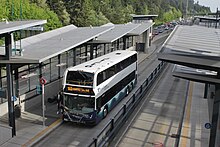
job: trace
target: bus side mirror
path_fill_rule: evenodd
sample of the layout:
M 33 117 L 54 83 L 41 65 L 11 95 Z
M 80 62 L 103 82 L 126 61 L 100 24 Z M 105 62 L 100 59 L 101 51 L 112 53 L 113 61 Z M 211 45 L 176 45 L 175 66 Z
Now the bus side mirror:
M 98 114 L 101 110 L 101 108 L 97 108 L 97 112 Z

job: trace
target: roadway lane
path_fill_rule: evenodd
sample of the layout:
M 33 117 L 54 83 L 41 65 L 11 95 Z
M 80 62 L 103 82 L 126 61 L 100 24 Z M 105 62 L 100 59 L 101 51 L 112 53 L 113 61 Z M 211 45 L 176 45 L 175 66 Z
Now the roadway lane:
M 146 95 L 145 96 L 142 101 L 134 112 L 133 117 L 131 117 L 127 124 L 121 130 L 115 138 L 115 139 L 110 146 L 125 147 L 138 147 L 138 146 L 142 147 L 144 146 L 149 147 L 154 146 L 155 143 L 161 143 L 165 146 L 174 146 L 177 139 L 170 136 L 173 134 L 177 134 L 178 129 L 181 122 L 181 118 L 183 113 L 185 100 L 187 96 L 188 81 L 176 78 L 171 76 L 172 67 L 170 64 L 169 66 L 162 74 L 162 75 L 152 89 L 151 92 Z
M 66 122 L 57 128 L 42 140 L 33 146 L 40 147 L 44 147 L 44 146 L 48 147 L 73 146 L 84 147 L 91 143 L 92 139 L 98 135 L 102 129 L 118 111 L 123 105 L 126 101 L 127 99 L 125 98 L 108 114 L 106 118 L 101 121 L 97 126 L 91 127 L 86 127 L 82 125 L 78 125 L 74 123 L 68 122 Z M 138 79 L 138 83 L 136 87 L 137 88 L 143 80 L 144 79 L 146 79 L 146 75 L 150 74 L 154 68 L 158 65 L 159 61 L 157 59 L 155 54 L 157 50 L 153 50 L 150 54 L 140 54 L 143 56 L 148 56 L 148 58 L 139 63 L 139 67 L 138 70 L 139 74 Z M 154 46 L 158 46 L 162 44 L 163 40 L 164 42 L 167 36 L 164 37 L 160 37 L 163 38 L 158 40 Z

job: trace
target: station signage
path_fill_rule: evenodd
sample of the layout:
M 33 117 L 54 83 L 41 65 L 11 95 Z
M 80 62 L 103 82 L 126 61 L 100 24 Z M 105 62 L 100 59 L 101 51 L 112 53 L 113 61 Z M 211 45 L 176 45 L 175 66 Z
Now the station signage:
M 40 80 L 41 85 L 45 85 L 46 83 L 47 82 L 45 78 L 41 77 Z
M 211 129 L 212 126 L 211 123 L 205 123 L 205 128 L 207 129 Z

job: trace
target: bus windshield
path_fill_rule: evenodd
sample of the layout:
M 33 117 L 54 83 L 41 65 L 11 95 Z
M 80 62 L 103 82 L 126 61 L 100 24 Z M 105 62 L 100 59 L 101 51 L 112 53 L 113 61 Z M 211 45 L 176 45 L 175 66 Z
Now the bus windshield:
M 94 75 L 95 74 L 86 72 L 78 71 L 68 71 L 66 81 L 67 84 L 83 85 L 88 86 L 92 86 L 93 82 Z
M 71 111 L 69 112 L 78 113 L 89 113 L 94 111 L 95 106 L 95 102 L 94 98 L 88 97 L 82 97 L 70 95 L 64 95 L 64 105 Z

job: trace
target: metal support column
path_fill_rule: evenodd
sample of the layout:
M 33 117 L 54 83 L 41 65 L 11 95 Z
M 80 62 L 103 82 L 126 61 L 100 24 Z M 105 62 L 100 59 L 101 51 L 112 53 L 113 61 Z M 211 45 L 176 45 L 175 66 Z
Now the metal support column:
M 21 103 L 19 95 L 20 91 L 19 93 L 19 81 L 18 72 L 18 68 L 16 68 L 15 71 L 15 79 L 14 79 L 16 83 L 15 86 L 15 95 L 18 99 L 19 97 L 19 106 Z
M 126 50 L 126 40 L 127 40 L 125 36 L 123 38 L 123 50 Z
M 106 44 L 104 44 L 104 56 L 106 53 Z
M 215 27 L 217 30 L 218 22 L 218 9 L 217 7 L 216 16 L 216 22 Z
M 6 64 L 7 81 L 7 88 L 8 104 L 8 110 L 9 122 L 9 126 L 12 127 L 12 137 L 16 135 L 15 121 L 14 108 L 14 101 L 12 100 L 13 92 L 13 88 L 12 73 L 11 64 Z M 5 36 L 5 48 L 6 56 L 6 60 L 10 60 L 10 58 L 12 54 L 12 45 L 11 34 L 9 33 L 8 32 Z
M 12 99 L 12 90 L 13 90 L 12 86 L 13 88 L 12 84 L 13 86 L 12 78 L 11 65 L 9 64 L 6 65 L 7 81 L 7 88 L 8 104 L 8 110 L 9 122 L 9 126 L 12 127 L 12 137 L 16 135 L 15 121 L 14 108 L 14 101 Z
M 58 66 L 58 79 L 62 78 L 61 77 L 61 66 Z M 58 63 L 56 64 L 60 65 L 61 63 L 60 59 L 61 61 L 61 54 L 59 54 L 58 57 Z
M 88 51 L 88 46 L 89 45 L 85 44 L 85 54 L 86 58 L 85 59 L 85 63 L 88 59 L 87 60 Z
M 210 133 L 209 146 L 210 147 L 215 147 L 217 131 L 218 127 L 218 119 L 219 115 L 220 99 L 220 84 L 216 84 L 215 87 L 215 94 L 213 106 L 212 119 L 212 125 Z M 217 76 L 218 78 L 220 77 L 220 73 L 218 72 Z
M 0 87 L 2 87 L 2 78 L 1 80 L 2 74 L 2 66 L 0 66 Z
M 94 59 L 93 58 L 94 46 L 94 44 L 92 42 L 90 49 L 90 60 Z
M 205 83 L 204 96 L 205 100 L 207 98 L 208 94 L 208 85 L 209 84 Z

